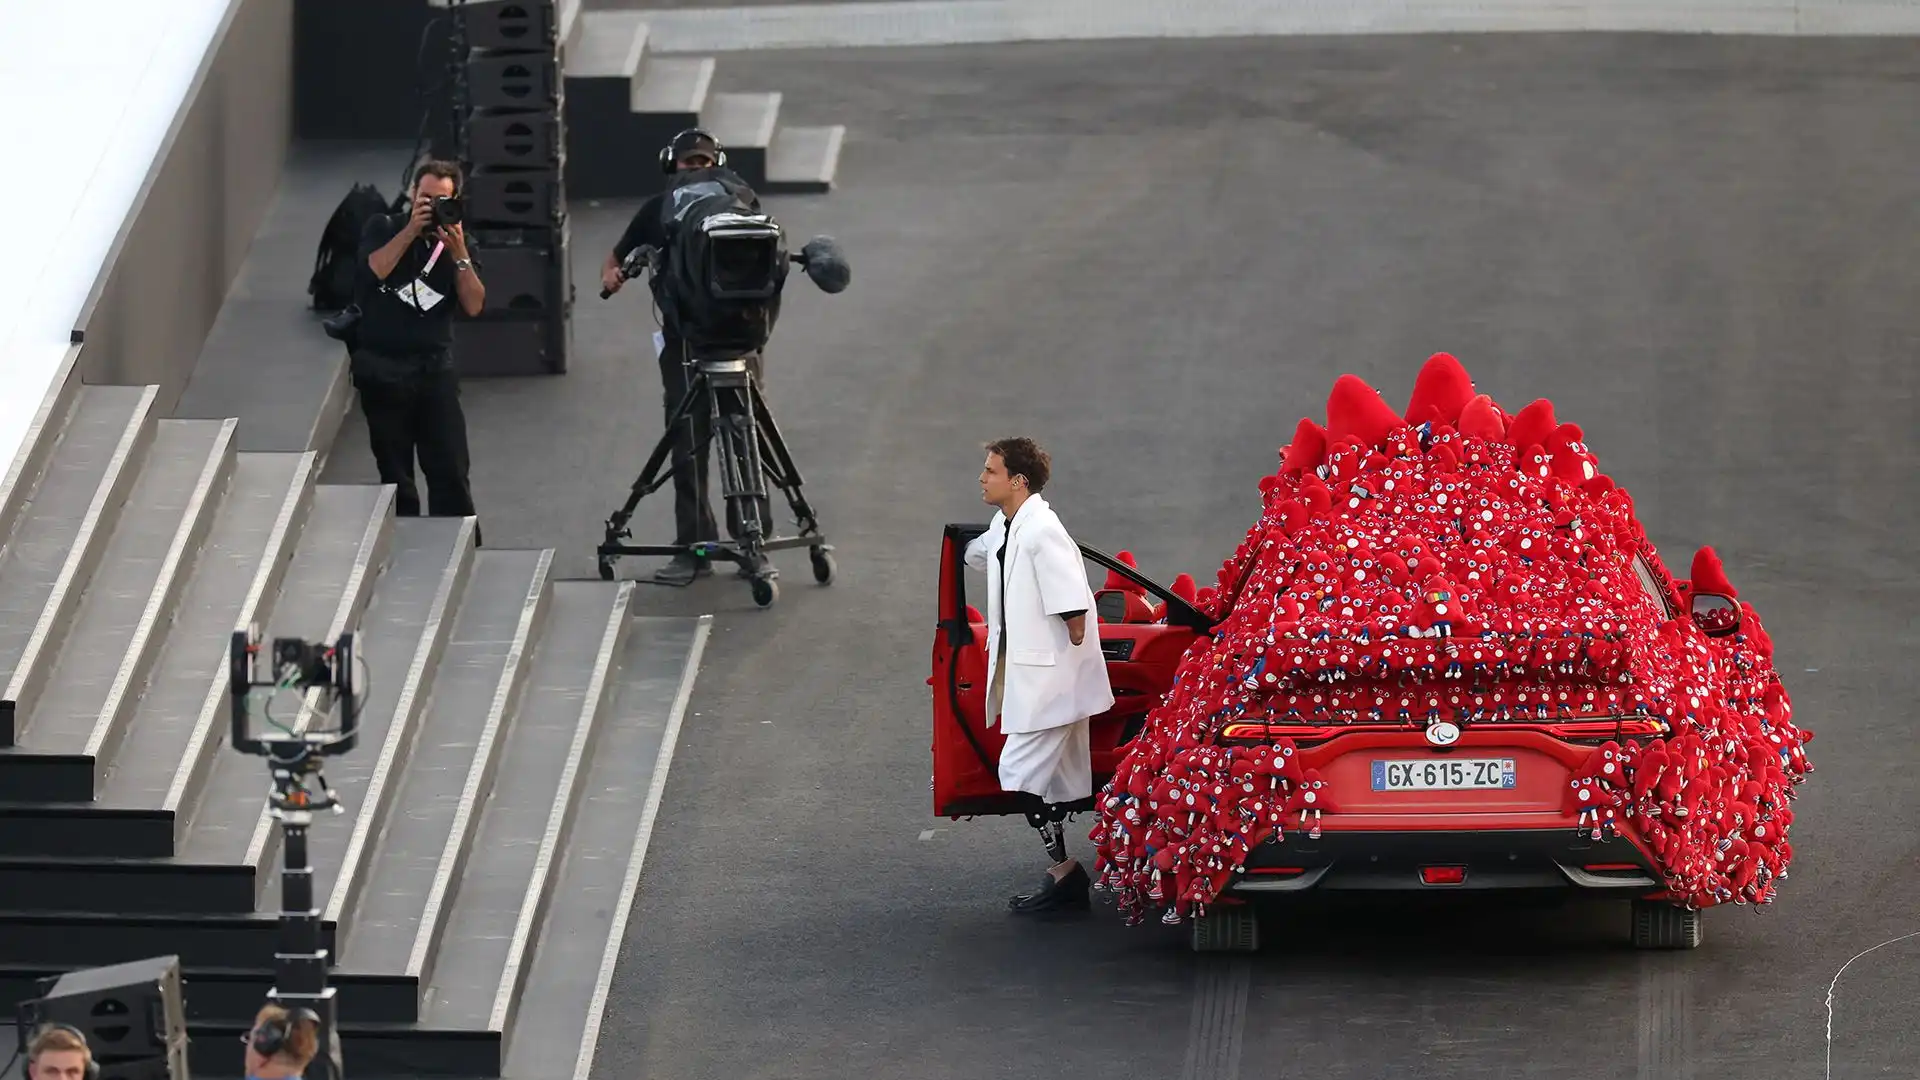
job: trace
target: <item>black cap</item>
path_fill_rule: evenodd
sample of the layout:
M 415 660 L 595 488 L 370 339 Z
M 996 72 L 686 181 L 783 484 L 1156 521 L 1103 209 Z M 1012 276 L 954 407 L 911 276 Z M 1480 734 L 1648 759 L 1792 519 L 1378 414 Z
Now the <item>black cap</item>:
M 712 155 L 719 150 L 719 145 L 712 135 L 701 129 L 688 129 L 676 135 L 670 145 L 670 155 L 675 161 L 696 151 L 705 151 Z

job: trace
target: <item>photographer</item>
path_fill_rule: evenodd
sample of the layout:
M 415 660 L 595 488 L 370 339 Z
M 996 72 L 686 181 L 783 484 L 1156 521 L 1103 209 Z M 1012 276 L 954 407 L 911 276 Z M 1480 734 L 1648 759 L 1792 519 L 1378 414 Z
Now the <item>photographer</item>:
M 675 426 L 671 459 L 676 529 L 675 546 L 718 540 L 718 529 L 707 494 L 709 416 L 699 412 Z M 664 250 L 672 240 L 668 226 L 667 199 L 674 186 L 670 181 L 668 190 L 649 197 L 639 208 L 602 267 L 602 285 L 608 292 L 618 292 L 625 282 L 620 273 L 621 264 L 637 248 L 644 246 Z M 712 169 L 737 182 L 740 178 L 724 169 L 724 150 L 712 135 L 697 128 L 679 132 L 662 152 L 663 166 L 677 174 Z M 664 341 L 658 359 L 664 394 L 665 415 L 668 422 L 690 387 L 685 342 L 667 314 L 661 327 Z M 709 560 L 681 553 L 653 575 L 656 583 L 680 586 L 711 573 Z M 756 382 L 762 378 L 761 358 L 757 351 L 745 358 Z M 739 528 L 736 509 L 729 503 L 729 534 L 738 539 Z M 770 524 L 771 517 L 764 505 L 760 514 L 763 525 Z M 661 284 L 657 276 L 649 282 L 657 297 Z M 741 577 L 752 572 L 742 566 Z M 778 572 L 766 567 L 769 577 Z M 757 195 L 751 204 L 758 210 Z M 671 309 L 662 305 L 663 315 Z
M 382 484 L 395 484 L 397 514 L 418 517 L 422 505 L 413 480 L 416 454 L 427 488 L 429 513 L 437 517 L 475 515 L 468 477 L 469 457 L 465 422 L 451 349 L 455 306 L 471 318 L 481 313 L 486 292 L 466 243 L 460 212 L 461 169 L 451 162 L 427 161 L 416 167 L 410 195 L 410 213 L 374 217 L 360 239 L 357 301 L 362 313 L 350 364 Z

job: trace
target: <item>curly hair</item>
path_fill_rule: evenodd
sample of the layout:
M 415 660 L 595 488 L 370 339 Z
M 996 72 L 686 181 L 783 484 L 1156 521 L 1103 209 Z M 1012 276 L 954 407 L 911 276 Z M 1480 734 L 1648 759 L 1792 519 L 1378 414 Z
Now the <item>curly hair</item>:
M 1050 456 L 1036 441 L 1025 437 L 1013 437 L 994 440 L 983 445 L 987 452 L 1000 456 L 1009 476 L 1024 476 L 1029 491 L 1036 494 L 1042 491 L 1050 478 Z

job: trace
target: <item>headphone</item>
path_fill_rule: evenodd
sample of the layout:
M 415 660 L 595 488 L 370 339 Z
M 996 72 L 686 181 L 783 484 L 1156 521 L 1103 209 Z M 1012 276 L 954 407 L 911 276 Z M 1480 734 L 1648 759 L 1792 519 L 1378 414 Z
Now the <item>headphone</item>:
M 677 170 L 676 165 L 679 155 L 676 150 L 684 140 L 690 143 L 698 137 L 712 143 L 716 167 L 724 167 L 727 162 L 727 155 L 723 146 L 711 133 L 699 128 L 690 128 L 677 133 L 659 152 L 659 162 L 663 173 L 671 175 Z M 696 148 L 689 145 L 688 150 Z
M 73 1026 L 56 1022 L 48 1022 L 39 1026 L 34 1032 L 30 1041 L 37 1041 L 41 1036 L 56 1030 L 69 1033 L 81 1042 L 85 1050 L 87 1060 L 86 1075 L 87 1080 L 100 1080 L 101 1066 L 94 1057 L 91 1048 L 83 1032 Z M 28 1058 L 29 1069 L 35 1064 L 33 1057 Z
M 288 1010 L 288 1018 L 284 1020 L 271 1020 L 261 1023 L 251 1034 L 250 1046 L 263 1057 L 271 1058 L 283 1048 L 290 1037 L 292 1027 L 303 1020 L 319 1026 L 320 1017 L 312 1010 L 301 1007 Z

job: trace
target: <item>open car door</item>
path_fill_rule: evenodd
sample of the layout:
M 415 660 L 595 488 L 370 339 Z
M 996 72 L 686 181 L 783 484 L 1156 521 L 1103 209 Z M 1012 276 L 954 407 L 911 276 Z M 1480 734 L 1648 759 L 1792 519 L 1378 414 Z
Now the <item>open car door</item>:
M 938 626 L 932 652 L 934 807 L 937 816 L 1013 815 L 1039 809 L 1037 797 L 1002 790 L 998 781 L 998 758 L 1006 736 L 985 721 L 987 629 L 981 609 L 968 604 L 965 558 L 966 545 L 986 530 L 981 525 L 951 524 L 944 529 L 939 578 Z M 1099 593 L 1089 630 L 1098 633 L 1115 699 L 1114 708 L 1092 719 L 1090 738 L 1095 792 L 1107 783 L 1130 743 L 1171 684 L 1177 666 L 1195 637 L 1212 629 L 1208 619 L 1182 599 L 1111 556 L 1082 544 L 1083 557 L 1130 580 L 1162 602 L 1157 608 L 1135 594 Z M 1092 809 L 1091 797 L 1070 809 Z

